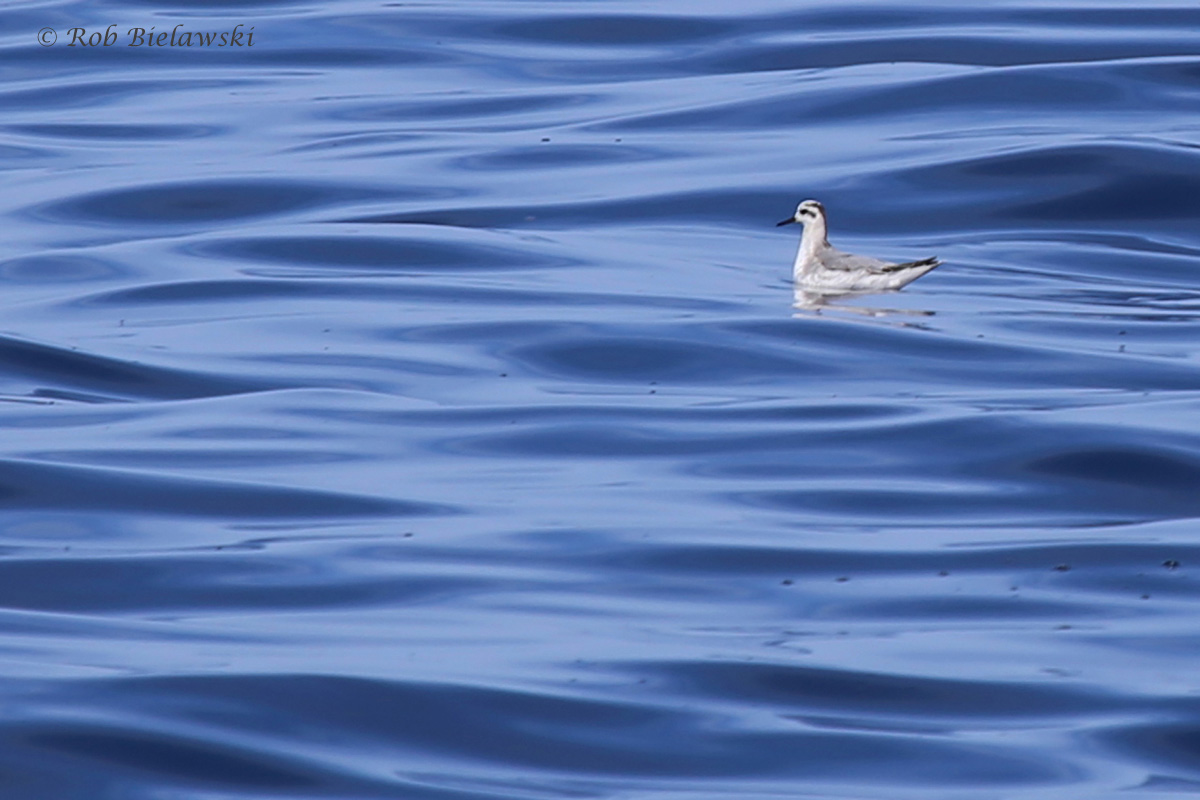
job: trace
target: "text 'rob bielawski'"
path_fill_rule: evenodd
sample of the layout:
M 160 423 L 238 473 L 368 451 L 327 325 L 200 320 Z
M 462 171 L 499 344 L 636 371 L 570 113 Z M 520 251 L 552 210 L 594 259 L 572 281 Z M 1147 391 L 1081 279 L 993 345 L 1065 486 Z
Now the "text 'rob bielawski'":
M 253 47 L 254 26 L 247 27 L 239 23 L 229 30 L 219 31 L 206 31 L 184 30 L 182 22 L 169 31 L 156 31 L 155 27 L 132 27 L 127 30 L 122 41 L 116 25 L 111 25 L 103 32 L 77 27 L 68 30 L 68 46 L 105 47 L 121 44 L 130 47 Z

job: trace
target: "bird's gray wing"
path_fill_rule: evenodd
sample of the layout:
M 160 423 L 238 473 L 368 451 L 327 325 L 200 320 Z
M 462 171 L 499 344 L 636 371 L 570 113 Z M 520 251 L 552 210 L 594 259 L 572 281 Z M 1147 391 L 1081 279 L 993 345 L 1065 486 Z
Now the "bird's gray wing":
M 818 257 L 821 265 L 827 269 L 848 272 L 858 271 L 873 274 L 884 274 L 902 272 L 906 270 L 927 267 L 932 268 L 940 263 L 936 257 L 901 263 L 888 262 L 870 257 L 847 253 L 830 247 Z
M 882 273 L 897 265 L 869 257 L 847 253 L 833 248 L 829 248 L 820 254 L 818 259 L 821 266 L 826 269 L 846 272 L 865 271 L 875 273 Z

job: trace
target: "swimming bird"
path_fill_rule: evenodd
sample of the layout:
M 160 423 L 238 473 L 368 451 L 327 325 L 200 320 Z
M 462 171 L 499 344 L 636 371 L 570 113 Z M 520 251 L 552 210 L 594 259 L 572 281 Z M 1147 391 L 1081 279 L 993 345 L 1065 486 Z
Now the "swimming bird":
M 901 263 L 891 263 L 868 257 L 843 252 L 831 246 L 827 238 L 827 218 L 823 205 L 815 200 L 805 200 L 799 204 L 793 217 L 778 222 L 777 227 L 797 222 L 804 226 L 793 269 L 793 276 L 797 287 L 812 292 L 828 294 L 881 291 L 898 289 L 926 274 L 942 262 L 935 257 Z

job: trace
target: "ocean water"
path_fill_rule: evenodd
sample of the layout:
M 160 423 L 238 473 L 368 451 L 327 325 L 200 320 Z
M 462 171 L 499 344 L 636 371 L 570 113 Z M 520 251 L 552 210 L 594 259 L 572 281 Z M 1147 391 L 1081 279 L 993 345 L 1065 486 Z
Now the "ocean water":
M 432 2 L 17 2 L 0 3 L 0 797 L 17 800 L 912 798 L 1174 798 L 1200 795 L 1200 7 L 1195 1 L 999 0 L 995 2 L 467 0 Z M 901 292 L 797 306 L 789 276 L 798 231 L 773 226 L 807 196 L 824 201 L 836 245 L 894 260 L 940 255 L 945 265 Z M 252 44 L 171 46 L 169 36 L 202 31 L 253 36 Z

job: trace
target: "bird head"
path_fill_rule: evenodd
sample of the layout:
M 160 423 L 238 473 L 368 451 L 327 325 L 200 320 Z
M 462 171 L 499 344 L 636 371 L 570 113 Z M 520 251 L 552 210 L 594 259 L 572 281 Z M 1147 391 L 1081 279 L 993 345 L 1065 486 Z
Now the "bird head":
M 825 217 L 825 211 L 823 205 L 819 202 L 815 200 L 805 200 L 799 204 L 793 216 L 777 223 L 777 227 L 793 223 L 799 223 L 803 225 L 817 221 L 824 221 Z

